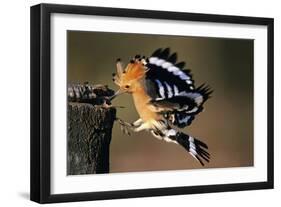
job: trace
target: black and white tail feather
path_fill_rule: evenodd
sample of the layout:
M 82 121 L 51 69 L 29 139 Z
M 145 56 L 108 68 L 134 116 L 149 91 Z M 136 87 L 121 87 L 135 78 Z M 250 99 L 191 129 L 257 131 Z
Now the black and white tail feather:
M 170 54 L 169 48 L 164 49 L 157 49 L 145 62 L 145 66 L 149 69 L 146 75 L 146 84 L 147 92 L 150 96 L 152 98 L 149 104 L 152 106 L 155 111 L 162 114 L 167 124 L 159 130 L 150 130 L 155 137 L 180 144 L 185 149 L 197 160 L 204 166 L 203 160 L 209 162 L 210 154 L 207 152 L 208 146 L 204 143 L 188 135 L 174 129 L 172 126 L 180 128 L 183 128 L 191 124 L 197 114 L 203 110 L 203 105 L 206 100 L 209 99 L 212 92 L 210 88 L 204 84 L 196 88 L 189 69 L 185 69 L 185 62 L 181 62 L 177 63 L 177 53 Z

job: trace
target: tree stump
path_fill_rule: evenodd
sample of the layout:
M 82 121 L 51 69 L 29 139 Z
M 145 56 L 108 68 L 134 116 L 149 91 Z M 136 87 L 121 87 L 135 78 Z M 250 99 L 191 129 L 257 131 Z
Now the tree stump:
M 105 86 L 97 86 L 91 85 L 90 88 L 88 83 L 82 85 L 78 84 L 69 86 L 68 89 L 67 133 L 68 138 L 67 143 L 67 175 L 91 174 L 104 173 L 109 173 L 109 157 L 111 137 L 113 124 L 116 117 L 116 109 L 110 106 L 109 105 L 108 97 L 114 94 L 114 92 Z

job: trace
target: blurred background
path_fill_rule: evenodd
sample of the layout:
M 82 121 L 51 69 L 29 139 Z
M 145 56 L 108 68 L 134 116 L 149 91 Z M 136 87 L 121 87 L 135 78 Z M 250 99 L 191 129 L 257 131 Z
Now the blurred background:
M 81 83 L 88 81 L 93 84 L 102 84 L 107 85 L 112 89 L 117 90 L 117 86 L 113 83 L 111 74 L 116 71 L 115 64 L 117 58 L 121 58 L 125 64 L 137 54 L 148 56 L 158 48 L 170 47 L 171 52 L 178 52 L 178 61 L 185 61 L 192 73 L 197 87 L 203 83 L 207 83 L 214 91 L 211 98 L 204 105 L 205 110 L 198 115 L 190 126 L 182 130 L 186 133 L 207 143 L 212 159 L 203 168 L 240 167 L 245 166 L 252 166 L 254 161 L 253 152 L 253 49 L 253 40 L 178 36 L 135 34 L 95 32 L 67 31 L 67 65 L 67 77 L 69 83 Z M 179 145 L 158 140 L 147 132 L 132 133 L 131 137 L 122 133 L 119 124 L 114 123 L 110 153 L 110 172 L 130 172 L 164 170 L 174 170 L 202 168 L 202 166 Z M 134 107 L 133 101 L 130 95 L 125 94 L 113 100 L 113 105 L 126 107 L 123 109 L 117 108 L 117 116 L 128 122 L 132 122 L 138 119 L 138 115 Z

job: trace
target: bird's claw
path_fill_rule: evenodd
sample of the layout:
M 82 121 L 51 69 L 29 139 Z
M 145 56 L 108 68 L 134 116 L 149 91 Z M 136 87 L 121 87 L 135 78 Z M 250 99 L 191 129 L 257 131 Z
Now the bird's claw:
M 117 120 L 121 127 L 121 131 L 126 134 L 130 136 L 131 134 L 129 130 L 133 130 L 133 125 L 118 118 L 117 119 Z
M 128 128 L 122 125 L 121 126 L 121 130 L 123 133 L 128 135 L 129 137 L 131 134 L 128 129 Z

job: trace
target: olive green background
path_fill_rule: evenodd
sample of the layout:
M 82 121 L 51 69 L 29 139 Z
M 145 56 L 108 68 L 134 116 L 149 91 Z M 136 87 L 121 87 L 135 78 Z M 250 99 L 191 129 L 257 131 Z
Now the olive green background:
M 182 130 L 186 133 L 203 141 L 208 144 L 211 161 L 203 168 L 252 166 L 254 161 L 253 152 L 253 55 L 254 40 L 217 38 L 137 34 L 94 32 L 68 31 L 67 36 L 67 77 L 69 83 L 82 83 L 86 81 L 95 84 L 104 84 L 117 91 L 117 87 L 112 81 L 112 73 L 116 71 L 115 66 L 116 59 L 120 58 L 126 63 L 137 54 L 149 56 L 155 49 L 169 47 L 171 51 L 178 53 L 178 61 L 185 61 L 191 70 L 197 87 L 203 83 L 207 83 L 214 91 L 212 97 L 204 105 L 205 110 L 198 115 L 190 126 Z M 134 133 L 130 136 L 123 134 L 118 123 L 115 123 L 112 136 L 110 155 L 110 172 L 150 171 L 155 170 L 173 170 L 202 168 L 200 164 L 193 159 L 181 146 L 156 139 L 148 132 Z M 134 107 L 132 98 L 128 93 L 113 100 L 113 105 L 126 107 L 117 111 L 117 116 L 127 121 L 132 122 L 138 119 L 138 115 Z

